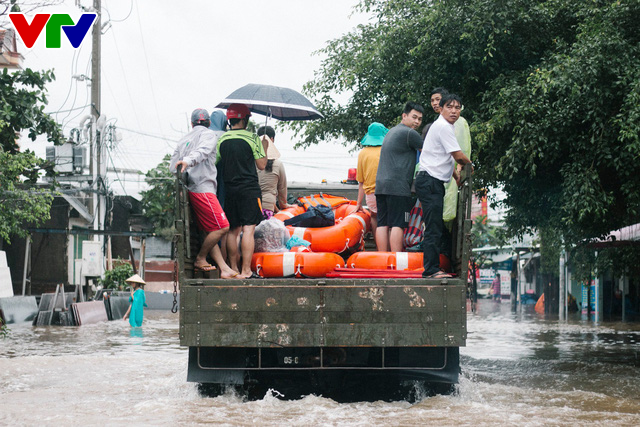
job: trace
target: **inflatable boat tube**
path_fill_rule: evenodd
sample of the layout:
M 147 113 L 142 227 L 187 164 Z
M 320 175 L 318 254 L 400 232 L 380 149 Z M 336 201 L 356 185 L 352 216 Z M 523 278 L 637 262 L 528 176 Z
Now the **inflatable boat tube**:
M 255 253 L 252 258 L 252 270 L 257 272 L 261 277 L 273 278 L 274 277 L 309 277 L 313 278 L 324 277 L 335 269 L 344 267 L 344 260 L 338 255 L 334 253 L 292 252 L 285 252 L 283 253 Z

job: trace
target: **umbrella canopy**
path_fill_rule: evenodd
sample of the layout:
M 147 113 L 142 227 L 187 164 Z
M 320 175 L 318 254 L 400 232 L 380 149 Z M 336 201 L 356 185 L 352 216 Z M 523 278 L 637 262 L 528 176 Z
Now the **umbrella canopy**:
M 246 104 L 252 112 L 256 113 L 284 121 L 303 120 L 312 120 L 324 117 L 305 96 L 292 89 L 274 86 L 257 84 L 249 84 L 232 92 L 228 97 L 218 104 L 215 108 L 227 108 L 233 103 L 239 103 Z

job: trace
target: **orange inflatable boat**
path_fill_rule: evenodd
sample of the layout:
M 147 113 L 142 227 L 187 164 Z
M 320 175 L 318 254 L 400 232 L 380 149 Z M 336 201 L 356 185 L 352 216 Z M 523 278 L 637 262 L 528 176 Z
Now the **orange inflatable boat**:
M 346 264 L 348 268 L 386 269 L 399 270 L 415 270 L 423 268 L 423 252 L 357 252 L 349 257 Z
M 423 269 L 423 252 L 357 252 L 350 256 L 346 264 L 348 268 L 383 269 L 385 268 L 395 270 L 414 270 Z M 451 270 L 449 259 L 441 253 L 439 262 L 442 270 L 450 272 Z
M 315 278 L 320 277 L 324 277 L 335 269 L 344 267 L 344 260 L 338 255 L 334 253 L 295 252 L 273 253 L 265 252 L 263 253 L 254 253 L 252 260 L 252 270 L 257 272 L 261 277 L 311 277 Z
M 368 211 L 356 212 L 355 206 L 356 202 L 343 197 L 320 194 L 297 199 L 306 206 L 315 206 L 319 204 L 329 206 L 333 209 L 336 221 L 334 226 L 314 228 L 287 226 L 290 236 L 297 236 L 311 243 L 310 248 L 312 252 L 326 252 L 339 253 L 349 250 L 358 250 L 364 247 L 364 236 L 370 229 L 370 215 Z M 283 221 L 305 212 L 306 208 L 297 205 L 279 212 L 274 216 Z

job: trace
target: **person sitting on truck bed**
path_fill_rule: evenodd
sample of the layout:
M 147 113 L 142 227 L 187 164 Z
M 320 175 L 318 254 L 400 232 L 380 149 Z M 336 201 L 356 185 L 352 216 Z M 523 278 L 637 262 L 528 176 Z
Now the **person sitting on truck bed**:
M 454 166 L 456 162 L 462 165 L 472 163 L 462 151 L 455 137 L 454 124 L 459 117 L 462 103 L 460 98 L 453 94 L 446 94 L 440 101 L 441 110 L 438 118 L 431 126 L 426 136 L 419 163 L 419 171 L 416 177 L 415 189 L 423 208 L 424 233 L 423 246 L 424 255 L 423 259 L 424 267 L 423 277 L 430 278 L 445 278 L 453 276 L 440 270 L 439 265 L 440 244 L 444 226 L 443 219 L 443 204 L 445 193 L 445 185 L 452 177 L 459 183 L 460 176 Z
M 170 170 L 175 173 L 189 169 L 187 187 L 189 191 L 189 198 L 199 228 L 207 234 L 194 262 L 194 269 L 204 271 L 210 271 L 216 268 L 207 262 L 207 254 L 211 256 L 220 269 L 221 278 L 230 278 L 238 276 L 238 272 L 231 269 L 224 260 L 220 249 L 217 243 L 229 231 L 229 222 L 216 196 L 217 176 L 215 163 L 217 142 L 219 135 L 209 129 L 210 123 L 210 117 L 207 111 L 203 109 L 197 109 L 192 112 L 191 119 L 193 129 L 179 141 L 170 162 Z
M 263 220 L 261 201 L 261 190 L 256 169 L 264 170 L 267 163 L 266 151 L 267 147 L 267 141 L 262 142 L 258 136 L 246 130 L 251 114 L 246 104 L 233 103 L 227 108 L 227 116 L 231 129 L 221 136 L 218 142 L 217 159 L 218 163 L 222 163 L 223 176 L 225 188 L 225 210 L 228 216 L 230 224 L 230 231 L 227 237 L 227 252 L 230 266 L 234 269 L 238 269 L 238 238 L 242 230 L 241 250 L 242 260 L 239 278 L 256 278 L 261 277 L 251 271 L 251 263 L 255 245 L 254 238 L 255 226 Z

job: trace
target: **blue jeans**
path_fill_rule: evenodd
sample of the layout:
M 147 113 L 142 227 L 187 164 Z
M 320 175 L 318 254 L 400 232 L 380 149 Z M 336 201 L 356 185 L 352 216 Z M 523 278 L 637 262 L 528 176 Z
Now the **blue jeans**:
M 443 201 L 445 193 L 444 182 L 432 177 L 426 171 L 420 171 L 417 175 L 415 185 L 415 190 L 423 209 L 423 220 L 425 228 L 423 239 L 423 262 L 424 268 L 423 277 L 431 275 L 440 270 L 439 264 L 440 244 L 444 228 L 443 217 Z

